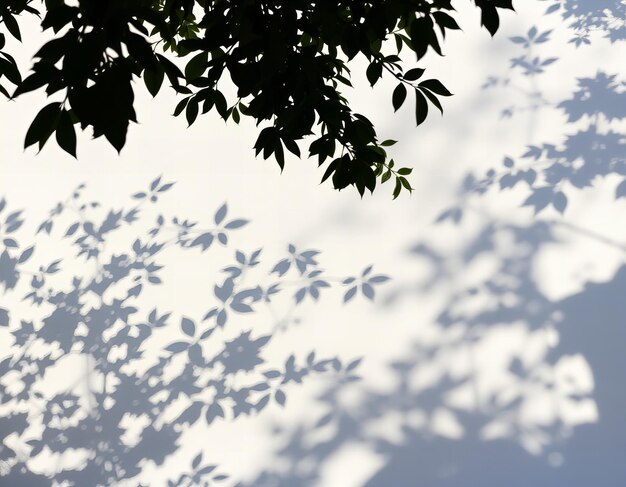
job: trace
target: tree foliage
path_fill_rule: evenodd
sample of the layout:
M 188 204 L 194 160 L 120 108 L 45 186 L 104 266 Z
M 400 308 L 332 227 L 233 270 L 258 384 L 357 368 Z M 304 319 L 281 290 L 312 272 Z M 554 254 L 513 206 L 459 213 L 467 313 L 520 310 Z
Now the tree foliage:
M 40 15 L 42 28 L 55 34 L 36 54 L 32 72 L 23 80 L 12 56 L 4 51 L 0 57 L 0 91 L 9 98 L 44 88 L 47 94 L 60 97 L 39 111 L 26 135 L 25 145 L 43 147 L 53 133 L 61 148 L 76 156 L 75 125 L 92 129 L 94 137 L 104 136 L 119 152 L 125 144 L 129 124 L 136 121 L 133 80 L 142 78 L 148 91 L 155 97 L 166 79 L 180 98 L 173 114 L 183 116 L 191 126 L 200 114 L 215 111 L 224 119 L 239 123 L 241 116 L 253 117 L 260 130 L 253 149 L 266 159 L 273 156 L 283 169 L 286 151 L 301 157 L 300 140 L 309 139 L 308 156 L 316 158 L 320 166 L 327 163 L 322 181 L 330 179 L 337 190 L 354 185 L 362 196 L 366 189 L 373 191 L 378 181 L 395 180 L 394 196 L 411 187 L 406 177 L 410 168 L 396 168 L 384 149 L 396 142 L 392 140 L 379 141 L 373 124 L 364 115 L 354 112 L 339 88 L 350 85 L 350 66 L 360 53 L 367 61 L 366 76 L 373 87 L 385 74 L 398 80 L 391 97 L 393 109 L 398 110 L 410 95 L 415 101 L 415 119 L 418 126 L 426 119 L 431 104 L 442 112 L 440 97 L 452 95 L 438 79 L 426 79 L 423 69 L 400 59 L 402 48 L 408 48 L 419 62 L 430 49 L 441 56 L 446 31 L 458 29 L 451 0 L 342 0 L 334 2 L 295 0 L 241 0 L 120 0 L 67 2 L 63 0 L 5 0 L 0 13 L 5 30 L 16 39 L 22 39 L 17 18 L 22 12 Z M 499 25 L 499 9 L 513 9 L 512 0 L 473 0 L 481 12 L 482 23 L 493 36 Z M 224 86 L 230 78 L 237 94 L 230 96 Z M 0 33 L 0 50 L 4 47 L 5 36 Z M 11 95 L 6 81 L 16 86 Z

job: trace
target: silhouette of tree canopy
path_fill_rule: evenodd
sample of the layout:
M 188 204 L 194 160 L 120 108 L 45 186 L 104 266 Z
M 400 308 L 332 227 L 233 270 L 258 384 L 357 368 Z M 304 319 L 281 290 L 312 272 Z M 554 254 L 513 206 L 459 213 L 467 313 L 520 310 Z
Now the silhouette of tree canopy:
M 366 76 L 373 87 L 383 75 L 395 78 L 398 83 L 392 94 L 392 107 L 398 111 L 411 91 L 415 98 L 415 118 L 418 126 L 426 119 L 430 104 L 443 111 L 439 97 L 452 95 L 438 79 L 423 79 L 424 69 L 408 63 L 399 56 L 404 46 L 420 61 L 430 49 L 440 55 L 447 30 L 459 29 L 450 0 L 412 0 L 312 2 L 303 0 L 279 1 L 174 0 L 92 1 L 46 0 L 41 12 L 37 8 L 39 2 L 32 0 L 7 0 L 0 10 L 3 26 L 15 39 L 22 40 L 17 17 L 24 12 L 41 16 L 43 29 L 55 34 L 36 54 L 31 74 L 23 80 L 14 59 L 5 51 L 0 55 L 0 80 L 16 85 L 12 97 L 43 88 L 47 94 L 60 96 L 40 110 L 26 134 L 25 147 L 37 144 L 41 148 L 54 133 L 60 148 L 76 156 L 75 124 L 84 130 L 90 127 L 95 138 L 103 136 L 119 151 L 124 147 L 130 122 L 136 122 L 133 81 L 142 77 L 149 92 L 155 97 L 166 78 L 181 99 L 173 114 L 184 114 L 190 126 L 199 115 L 216 110 L 223 119 L 238 123 L 242 115 L 252 117 L 261 129 L 253 149 L 266 159 L 273 155 L 282 170 L 285 162 L 285 149 L 300 158 L 301 152 L 298 142 L 310 136 L 309 156 L 316 157 L 320 166 L 328 162 L 322 181 L 331 178 L 336 190 L 355 185 L 360 194 L 393 177 L 395 181 L 394 198 L 404 189 L 413 190 L 406 177 L 412 169 L 395 167 L 385 150 L 394 140 L 379 141 L 373 125 L 364 115 L 353 112 L 339 86 L 350 86 L 350 67 L 359 53 L 367 60 Z M 493 36 L 499 25 L 499 9 L 513 9 L 512 0 L 472 0 L 481 11 L 482 23 Z M 224 89 L 225 77 L 231 80 L 235 88 L 233 97 Z M 183 71 L 171 59 L 186 57 Z M 11 96 L 6 83 L 0 89 L 7 98 Z M 0 33 L 0 49 L 4 48 L 5 36 Z

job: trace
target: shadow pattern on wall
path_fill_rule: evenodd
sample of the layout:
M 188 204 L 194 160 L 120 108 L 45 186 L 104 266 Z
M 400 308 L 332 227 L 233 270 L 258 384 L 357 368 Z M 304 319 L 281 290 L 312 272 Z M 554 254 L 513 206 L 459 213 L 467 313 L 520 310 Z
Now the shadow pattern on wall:
M 512 75 L 488 78 L 483 88 L 523 92 L 524 103 L 504 108 L 502 118 L 529 114 L 528 148 L 519 158 L 504 157 L 501 170 L 492 169 L 482 178 L 469 173 L 459 191 L 459 202 L 441 213 L 437 222 L 459 225 L 467 219 L 480 220 L 480 230 L 452 256 L 422 241 L 414 243 L 409 253 L 430 272 L 392 290 L 384 299 L 386 307 L 431 295 L 445 296 L 430 334 L 416 342 L 405 356 L 388 364 L 388 387 L 378 388 L 339 383 L 331 384 L 316 398 L 327 412 L 316 418 L 304 418 L 297 426 L 274 425 L 281 442 L 276 451 L 276 465 L 241 483 L 239 487 L 316 487 L 324 484 L 326 469 L 352 447 L 367 448 L 382 466 L 358 487 L 573 486 L 613 487 L 626 484 L 626 467 L 622 459 L 626 446 L 626 395 L 624 384 L 626 332 L 626 265 L 621 264 L 607 282 L 587 282 L 581 290 L 561 299 L 551 299 L 542 290 L 536 274 L 540 252 L 560 244 L 557 235 L 565 228 L 587 238 L 594 238 L 626 255 L 626 245 L 557 219 L 536 221 L 527 226 L 500 221 L 480 209 L 480 195 L 525 185 L 529 193 L 523 203 L 537 214 L 551 207 L 562 215 L 573 192 L 593 186 L 600 178 L 616 178 L 615 197 L 618 205 L 626 194 L 626 137 L 623 123 L 626 116 L 626 85 L 618 75 L 599 71 L 578 79 L 576 90 L 564 99 L 551 102 L 540 89 L 541 76 L 558 68 L 558 57 L 549 54 L 552 31 L 535 26 L 510 40 L 524 51 L 511 59 Z M 626 40 L 626 2 L 619 0 L 584 1 L 570 0 L 546 0 L 546 15 L 562 15 L 563 27 L 570 30 L 572 48 L 584 49 L 597 35 L 614 42 Z M 535 123 L 544 110 L 557 110 L 563 115 L 565 129 L 561 139 L 533 144 Z M 346 478 L 361 466 L 344 466 Z M 359 401 L 344 401 L 348 389 Z M 468 284 L 464 275 L 482 276 Z
M 615 186 L 615 199 L 626 198 L 626 136 L 623 130 L 623 123 L 626 118 L 626 84 L 621 73 L 608 73 L 600 71 L 578 79 L 576 90 L 567 97 L 557 101 L 550 101 L 541 90 L 541 79 L 548 73 L 558 77 L 558 57 L 549 54 L 553 31 L 533 26 L 523 35 L 514 36 L 509 39 L 523 50 L 521 54 L 512 58 L 510 74 L 502 77 L 490 76 L 482 87 L 485 89 L 503 89 L 526 100 L 520 104 L 507 106 L 502 112 L 503 119 L 528 112 L 528 147 L 519 157 L 504 157 L 500 168 L 492 168 L 481 178 L 469 173 L 459 191 L 460 199 L 458 204 L 444 211 L 440 216 L 441 221 L 448 219 L 458 223 L 472 195 L 482 195 L 490 189 L 506 190 L 521 186 L 527 187 L 529 194 L 522 204 L 533 209 L 536 214 L 547 208 L 553 208 L 563 215 L 568 205 L 568 194 L 591 187 L 599 180 L 613 175 L 622 180 Z M 590 45 L 594 36 L 614 43 L 626 40 L 626 3 L 622 0 L 605 0 L 590 2 L 575 0 L 549 0 L 547 15 L 561 14 L 566 27 L 571 33 L 570 43 L 577 49 Z M 544 115 L 546 110 L 556 110 L 564 120 L 564 133 L 560 139 L 544 141 L 538 144 L 533 142 L 538 136 L 535 129 L 540 116 Z
M 396 288 L 387 298 L 388 303 L 440 291 L 448 296 L 436 321 L 436 334 L 415 342 L 408 354 L 389 364 L 387 386 L 383 390 L 338 382 L 329 385 L 317 398 L 327 412 L 316 418 L 307 418 L 294 428 L 275 425 L 280 439 L 275 470 L 268 469 L 240 487 L 310 487 L 322 485 L 324 466 L 342 452 L 355 445 L 367 448 L 384 465 L 362 485 L 366 487 L 409 486 L 588 486 L 609 487 L 626 484 L 626 469 L 621 458 L 626 446 L 626 425 L 623 420 L 626 401 L 623 385 L 626 357 L 623 352 L 626 336 L 623 320 L 626 315 L 626 265 L 621 267 L 608 283 L 588 283 L 581 292 L 560 300 L 549 300 L 539 289 L 533 275 L 537 253 L 543 246 L 559 244 L 549 224 L 539 222 L 529 227 L 489 222 L 468 242 L 459 258 L 446 257 L 428 245 L 418 244 L 410 251 L 415 258 L 428 265 L 430 272 L 409 289 Z M 470 285 L 458 284 L 458 268 L 468 273 L 485 266 L 485 255 L 498 263 L 487 277 Z M 357 404 L 347 404 L 343 399 L 347 390 L 359 395 Z
M 287 388 L 317 374 L 351 378 L 359 360 L 343 362 L 337 358 L 318 358 L 314 351 L 301 358 L 294 354 L 268 362 L 264 355 L 273 337 L 294 320 L 297 307 L 316 302 L 332 287 L 342 286 L 344 303 L 360 295 L 373 300 L 376 287 L 388 279 L 367 268 L 357 277 L 331 278 L 319 264 L 319 251 L 289 246 L 285 257 L 263 272 L 260 248 L 249 253 L 237 250 L 231 263 L 216 277 L 211 306 L 203 316 L 193 317 L 146 306 L 155 301 L 146 295 L 151 287 L 164 286 L 162 258 L 169 252 L 192 251 L 200 263 L 201 254 L 216 246 L 227 246 L 249 221 L 231 217 L 226 203 L 216 211 L 211 228 L 201 228 L 197 222 L 175 216 L 167 218 L 158 213 L 158 203 L 175 184 L 158 178 L 144 191 L 133 194 L 130 208 L 103 211 L 99 202 L 87 200 L 83 184 L 65 201 L 59 203 L 39 226 L 34 246 L 23 247 L 18 236 L 25 222 L 21 211 L 11 211 L 4 199 L 0 201 L 0 227 L 3 248 L 0 257 L 0 285 L 3 289 L 0 311 L 0 331 L 4 343 L 0 360 L 0 484 L 13 487 L 138 485 L 136 480 L 148 465 L 161 465 L 181 447 L 184 432 L 200 422 L 205 424 L 257 414 L 273 403 L 285 405 Z M 202 456 L 203 444 L 186 472 L 169 472 L 168 486 L 206 486 L 226 480 L 228 476 Z M 234 327 L 232 318 L 258 312 L 263 306 L 277 318 L 269 333 Z M 75 257 L 34 264 L 38 254 L 51 254 L 47 248 L 61 243 L 73 246 Z M 55 389 L 51 376 L 63 374 L 62 384 Z M 278 310 L 290 302 L 286 314 Z M 59 253 L 71 256 L 71 248 Z

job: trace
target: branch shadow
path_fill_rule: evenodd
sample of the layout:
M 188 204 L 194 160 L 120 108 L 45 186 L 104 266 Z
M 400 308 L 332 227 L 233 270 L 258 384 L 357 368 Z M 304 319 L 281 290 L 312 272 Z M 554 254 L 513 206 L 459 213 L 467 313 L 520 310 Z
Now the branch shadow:
M 207 250 L 226 246 L 249 221 L 231 217 L 226 203 L 216 211 L 209 228 L 176 216 L 164 217 L 159 211 L 159 202 L 175 184 L 158 177 L 144 190 L 133 194 L 129 208 L 104 210 L 99 203 L 86 198 L 84 184 L 54 208 L 38 228 L 29 246 L 20 245 L 23 211 L 10 211 L 5 200 L 0 200 L 0 227 L 3 236 L 0 257 L 0 285 L 3 289 L 0 325 L 4 345 L 0 357 L 0 484 L 13 487 L 115 485 L 139 480 L 147 465 L 161 466 L 184 446 L 184 434 L 191 429 L 261 413 L 269 404 L 285 405 L 288 389 L 314 375 L 342 374 L 353 369 L 356 363 L 317 357 L 314 349 L 304 358 L 293 353 L 270 361 L 266 359 L 270 342 L 287 325 L 292 324 L 303 306 L 309 306 L 326 297 L 329 288 L 349 285 L 350 300 L 358 292 L 373 300 L 375 287 L 389 279 L 367 267 L 359 277 L 330 278 L 319 262 L 319 251 L 287 245 L 286 256 L 264 270 L 261 248 L 248 252 L 237 249 L 217 275 L 208 311 L 199 317 L 159 310 L 163 306 L 151 291 L 165 284 L 167 252 L 191 252 L 196 266 Z M 168 473 L 168 487 L 218 484 L 230 478 L 215 465 L 203 460 L 203 444 L 186 471 Z M 246 316 L 255 316 L 255 329 L 233 325 L 233 318 L 244 324 Z M 256 320 L 266 320 L 271 316 L 265 333 Z M 65 258 L 45 261 L 59 252 Z M 59 241 L 68 244 L 65 251 L 58 250 Z

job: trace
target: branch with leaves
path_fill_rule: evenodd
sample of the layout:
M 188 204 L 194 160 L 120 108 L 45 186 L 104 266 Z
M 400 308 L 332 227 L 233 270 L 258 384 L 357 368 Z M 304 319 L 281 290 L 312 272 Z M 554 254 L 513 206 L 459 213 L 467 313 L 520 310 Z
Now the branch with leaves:
M 317 2 L 280 0 L 236 2 L 221 0 L 151 0 L 95 2 L 91 0 L 68 3 L 64 0 L 47 0 L 41 14 L 43 28 L 54 35 L 36 54 L 31 74 L 23 80 L 15 63 L 8 53 L 1 53 L 0 75 L 16 86 L 12 98 L 43 88 L 49 96 L 61 96 L 40 111 L 27 133 L 25 145 L 43 147 L 53 133 L 62 149 L 76 157 L 76 124 L 83 130 L 91 127 L 94 137 L 103 136 L 119 151 L 124 147 L 130 122 L 136 122 L 133 81 L 142 77 L 149 92 L 156 97 L 166 78 L 180 98 L 173 115 L 184 115 L 190 126 L 200 114 L 216 111 L 221 118 L 239 123 L 242 116 L 251 117 L 261 129 L 253 148 L 266 159 L 273 156 L 282 170 L 285 163 L 285 150 L 301 158 L 300 143 L 309 138 L 308 157 L 316 157 L 320 166 L 328 162 L 323 180 L 330 179 L 337 190 L 353 185 L 362 196 L 366 190 L 373 191 L 384 173 L 379 168 L 390 167 L 389 159 L 372 123 L 364 115 L 353 112 L 339 85 L 350 86 L 350 66 L 359 54 L 369 62 L 366 73 L 372 87 L 386 72 L 401 82 L 391 96 L 395 111 L 403 104 L 408 88 L 415 93 L 415 114 L 417 126 L 426 119 L 429 102 L 442 112 L 439 96 L 451 95 L 439 80 L 429 79 L 414 85 L 424 70 L 411 66 L 408 70 L 399 55 L 405 47 L 420 61 L 431 50 L 440 55 L 447 31 L 459 29 L 450 0 L 410 1 L 406 0 Z M 18 40 L 21 36 L 16 17 L 25 12 L 36 13 L 34 0 L 12 0 L 1 13 L 3 26 Z M 482 13 L 482 23 L 492 35 L 498 30 L 500 10 L 513 9 L 511 0 L 473 0 Z M 394 197 L 403 189 L 412 190 L 403 174 L 396 182 Z M 236 99 L 228 100 L 228 79 L 234 84 Z M 175 59 L 188 57 L 182 71 Z M 8 97 L 7 87 L 1 90 Z

